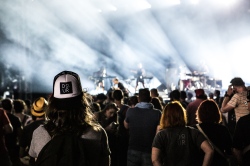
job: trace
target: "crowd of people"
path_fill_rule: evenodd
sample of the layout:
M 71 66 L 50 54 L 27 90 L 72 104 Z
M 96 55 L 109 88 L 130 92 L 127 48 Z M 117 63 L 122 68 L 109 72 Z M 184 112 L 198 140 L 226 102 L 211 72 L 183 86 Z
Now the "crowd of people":
M 230 160 L 233 165 L 250 165 L 250 136 L 249 132 L 250 120 L 249 108 L 250 94 L 243 80 L 238 77 L 232 79 L 224 96 L 222 98 L 218 89 L 211 94 L 206 94 L 205 89 L 196 89 L 193 96 L 184 91 L 174 90 L 169 93 L 170 100 L 166 101 L 160 96 L 157 89 L 141 88 L 133 95 L 129 97 L 117 78 L 113 80 L 116 86 L 105 94 L 92 95 L 83 90 L 78 74 L 71 71 L 62 71 L 55 76 L 53 82 L 53 92 L 48 96 L 42 96 L 29 103 L 27 99 L 13 99 L 9 98 L 1 99 L 0 118 L 0 165 L 11 166 L 39 165 L 43 162 L 40 158 L 48 144 L 63 134 L 73 135 L 81 139 L 88 165 L 95 166 L 161 166 L 165 165 L 176 166 L 227 166 Z M 81 156 L 74 157 L 74 163 L 80 162 Z M 232 118 L 235 123 L 231 124 Z

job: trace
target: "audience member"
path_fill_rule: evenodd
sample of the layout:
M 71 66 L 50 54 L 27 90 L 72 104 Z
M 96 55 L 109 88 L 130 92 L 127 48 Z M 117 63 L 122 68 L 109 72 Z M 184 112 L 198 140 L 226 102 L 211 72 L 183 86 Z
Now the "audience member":
M 225 156 L 233 155 L 232 154 L 232 150 L 231 152 L 232 144 L 232 139 L 230 134 L 227 128 L 224 126 L 220 124 L 222 120 L 222 116 L 218 106 L 214 100 L 212 99 L 208 99 L 204 101 L 203 101 L 198 108 L 197 113 L 198 124 L 203 131 L 207 136 L 212 143 L 212 145 L 216 146 L 220 151 L 224 153 L 225 151 Z M 215 148 L 214 153 L 215 151 L 213 159 L 211 166 L 223 166 L 228 164 L 227 161 L 224 156 L 220 155 L 220 154 Z M 197 128 L 196 124 L 194 127 Z
M 118 132 L 118 145 L 117 150 L 118 148 L 118 165 L 121 166 L 127 166 L 127 155 L 129 136 L 128 131 L 125 127 L 123 121 L 125 120 L 127 109 L 128 111 L 129 106 L 123 103 L 124 96 L 122 91 L 120 90 L 114 90 L 113 93 L 114 102 L 116 103 L 119 109 L 118 114 L 118 121 L 119 125 Z
M 224 125 L 228 128 L 231 135 L 232 137 L 234 134 L 235 127 L 236 125 L 236 121 L 235 110 L 233 109 L 227 112 L 222 112 L 222 118 L 223 122 L 222 120 L 223 125 Z M 221 105 L 223 100 L 224 100 L 224 97 L 221 97 L 221 101 L 220 104 L 221 102 L 220 106 Z M 225 93 L 227 93 L 226 91 Z
M 211 99 L 214 100 L 214 93 L 210 92 L 208 96 L 210 100 Z
M 151 100 L 150 93 L 149 89 L 145 88 L 147 89 L 139 89 L 139 103 L 136 104 L 134 108 L 129 108 L 127 112 L 126 117 L 124 121 L 124 125 L 128 130 L 129 128 L 129 143 L 127 159 L 127 166 L 142 166 L 140 165 L 147 166 L 152 166 L 151 155 L 152 142 L 156 133 L 157 126 L 159 123 L 161 115 L 161 112 L 158 110 L 153 108 L 153 106 L 150 102 Z
M 153 103 L 154 108 L 160 110 L 162 113 L 163 107 L 158 97 L 153 97 L 151 100 L 152 105 Z
M 118 117 L 117 113 L 119 109 L 115 103 L 110 103 L 106 105 L 106 107 L 100 112 L 96 112 L 95 115 L 96 120 L 98 121 L 100 125 L 104 128 L 107 133 L 109 145 L 111 152 L 111 166 L 116 166 L 118 161 L 117 160 L 118 156 L 117 155 L 117 139 L 118 121 Z
M 185 102 L 181 102 L 180 95 L 181 97 L 181 94 L 179 90 L 174 90 L 170 92 L 170 101 L 179 101 L 184 108 L 186 109 L 187 106 Z
M 189 92 L 187 92 L 187 102 L 189 103 L 193 101 L 193 93 Z
M 236 126 L 233 138 L 233 152 L 236 158 L 237 158 L 238 164 L 240 166 L 249 166 L 250 164 L 250 125 L 250 114 L 247 115 L 242 117 L 238 120 Z M 248 107 L 250 110 L 250 103 L 248 98 Z
M 13 128 L 9 119 L 6 113 L 3 109 L 0 108 L 0 161 L 1 165 L 6 166 L 10 166 L 12 165 L 5 142 L 5 137 L 4 139 L 5 134 L 8 134 L 13 132 Z
M 110 152 L 108 144 L 106 132 L 99 124 L 95 122 L 94 117 L 90 109 L 90 106 L 86 99 L 85 94 L 82 90 L 81 82 L 79 77 L 76 73 L 69 71 L 63 71 L 55 76 L 53 83 L 53 92 L 49 99 L 46 114 L 48 118 L 48 122 L 44 125 L 37 128 L 33 133 L 29 154 L 32 157 L 37 158 L 41 150 L 45 144 L 51 140 L 54 136 L 59 134 L 68 133 L 77 134 L 79 137 L 84 138 L 83 141 L 85 145 L 86 156 L 90 165 L 97 166 L 109 166 L 110 162 L 109 158 Z
M 25 102 L 27 107 L 26 106 L 25 114 L 30 115 L 32 119 L 31 123 L 32 122 L 36 120 L 35 119 L 36 117 L 31 114 L 31 110 L 32 104 L 31 100 L 27 99 L 23 101 Z
M 34 165 L 35 161 L 34 158 L 27 157 L 29 156 L 28 153 L 32 138 L 32 133 L 33 135 L 34 130 L 45 123 L 45 109 L 46 109 L 48 104 L 45 98 L 41 97 L 38 98 L 34 100 L 36 101 L 33 102 L 31 110 L 31 114 L 35 117 L 36 117 L 35 121 L 28 125 L 24 127 L 23 131 L 21 136 L 19 146 L 20 144 L 20 150 L 19 155 L 22 162 L 24 164 Z
M 128 105 L 132 108 L 136 107 L 135 106 L 138 102 L 138 96 L 134 95 L 135 96 L 130 96 L 128 100 Z
M 30 115 L 31 115 L 31 110 L 32 104 L 31 100 L 28 99 L 24 100 L 24 101 L 26 105 L 26 109 L 24 113 Z
M 158 89 L 154 88 L 153 87 L 150 91 L 150 94 L 151 98 L 155 97 L 159 97 L 159 94 Z
M 239 119 L 239 118 L 249 114 L 248 106 L 247 101 L 247 89 L 243 80 L 239 77 L 235 77 L 229 82 L 231 83 L 228 87 L 227 93 L 226 91 L 222 104 L 221 111 L 223 113 L 224 113 L 228 112 L 234 109 L 236 118 L 236 123 Z
M 101 93 L 97 95 L 94 102 L 97 102 L 100 106 L 102 111 L 105 107 L 105 103 L 104 103 L 107 98 L 107 96 L 103 93 Z
M 107 98 L 104 102 L 104 104 L 105 106 L 111 103 L 114 103 L 114 100 L 112 94 L 113 96 L 113 89 L 112 91 L 108 91 L 106 95 L 107 97 Z
M 197 89 L 195 90 L 196 98 L 196 99 L 188 104 L 188 105 L 186 109 L 187 115 L 187 125 L 190 126 L 194 125 L 198 123 L 196 119 L 196 112 L 200 104 L 203 100 L 207 99 L 207 95 L 206 97 L 205 93 L 203 89 Z
M 221 101 L 222 103 L 220 95 L 220 90 L 214 90 L 214 95 L 215 99 L 214 99 L 217 104 L 219 107 L 220 109 L 221 107 Z
M 152 161 L 154 166 L 165 165 L 170 165 L 174 166 L 178 165 L 183 166 L 201 166 L 201 165 L 205 166 L 210 165 L 212 160 L 213 154 L 213 149 L 206 139 L 199 131 L 195 129 L 190 127 L 186 127 L 187 120 L 185 110 L 178 101 L 173 101 L 166 105 L 163 111 L 160 122 L 159 128 L 160 130 L 155 137 L 153 142 L 152 149 Z M 204 160 L 199 163 L 200 160 L 197 159 L 197 154 L 200 149 L 205 153 Z
M 165 102 L 163 100 L 162 96 L 159 95 L 158 89 L 154 88 L 153 88 L 150 90 L 150 94 L 151 98 L 157 97 L 160 101 L 162 106 L 164 107 L 165 106 Z
M 33 118 L 29 115 L 23 112 L 25 111 L 27 106 L 26 107 L 26 103 L 22 100 L 20 99 L 16 99 L 13 101 L 14 111 L 15 112 L 14 115 L 18 117 L 19 117 L 19 118 L 21 121 L 23 127 L 29 124 L 30 122 L 31 124 L 32 119 Z
M 12 166 L 20 166 L 21 163 L 19 157 L 19 142 L 21 135 L 22 129 L 22 125 L 20 119 L 12 113 L 13 105 L 13 103 L 11 99 L 7 98 L 8 99 L 4 99 L 1 101 L 2 107 L 5 111 L 13 127 L 13 132 L 5 135 L 5 140 L 6 146 L 8 150 L 12 164 L 14 165 Z
M 100 104 L 96 102 L 93 102 L 92 105 L 92 111 L 93 113 L 98 112 L 102 111 L 101 110 Z
M 187 92 L 185 91 L 180 91 L 180 102 L 184 104 L 182 105 L 186 105 L 185 110 L 186 108 L 189 103 L 186 99 L 187 99 Z

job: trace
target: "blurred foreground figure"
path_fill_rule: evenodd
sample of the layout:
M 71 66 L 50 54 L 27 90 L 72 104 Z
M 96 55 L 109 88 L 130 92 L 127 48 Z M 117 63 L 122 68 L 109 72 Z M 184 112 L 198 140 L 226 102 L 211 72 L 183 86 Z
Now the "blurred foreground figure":
M 29 152 L 30 156 L 37 158 L 36 165 L 46 165 L 46 154 L 52 151 L 59 149 L 59 151 L 56 155 L 62 156 L 59 160 L 59 164 L 57 159 L 51 159 L 51 155 L 47 157 L 56 162 L 56 165 L 83 165 L 87 163 L 92 166 L 109 166 L 110 162 L 110 151 L 105 130 L 95 121 L 85 94 L 82 90 L 82 88 L 79 76 L 75 73 L 70 71 L 63 71 L 55 76 L 53 84 L 53 92 L 48 101 L 48 108 L 46 112 L 47 119 L 49 119 L 45 125 L 40 126 L 34 131 Z M 53 149 L 52 143 L 58 145 Z M 50 166 L 54 164 L 47 162 Z

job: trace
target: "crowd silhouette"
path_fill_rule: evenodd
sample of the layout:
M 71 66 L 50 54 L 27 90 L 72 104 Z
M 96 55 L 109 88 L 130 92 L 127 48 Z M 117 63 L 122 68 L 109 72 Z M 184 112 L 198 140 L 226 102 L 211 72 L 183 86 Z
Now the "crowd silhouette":
M 17 99 L 11 98 L 2 98 L 0 112 L 0 166 L 15 166 L 36 165 L 36 159 L 44 146 L 56 136 L 66 132 L 74 133 L 87 140 L 86 145 L 90 149 L 86 152 L 92 166 L 161 166 L 165 165 L 182 166 L 205 165 L 218 166 L 227 166 L 230 157 L 232 165 L 250 165 L 250 136 L 249 131 L 250 121 L 249 108 L 250 95 L 244 81 L 239 76 L 232 79 L 224 96 L 219 89 L 208 92 L 203 88 L 195 89 L 194 92 L 175 89 L 169 93 L 170 100 L 164 100 L 156 88 L 151 89 L 143 88 L 133 95 L 124 94 L 124 89 L 114 88 L 106 94 L 102 93 L 94 95 L 82 90 L 79 75 L 70 71 L 63 71 L 54 77 L 52 94 L 34 99 L 21 98 Z M 69 89 L 65 89 L 62 84 L 69 87 Z

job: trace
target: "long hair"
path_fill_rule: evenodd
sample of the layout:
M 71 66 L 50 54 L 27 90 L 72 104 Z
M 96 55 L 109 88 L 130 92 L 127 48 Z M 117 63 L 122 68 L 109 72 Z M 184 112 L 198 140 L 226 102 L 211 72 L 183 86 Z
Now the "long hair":
M 160 128 L 163 129 L 167 128 L 168 127 L 181 127 L 186 126 L 187 122 L 186 112 L 185 110 L 180 103 L 181 102 L 176 101 L 172 101 L 174 102 L 171 102 L 164 107 L 162 116 L 161 117 L 160 124 Z
M 203 122 L 214 123 L 220 123 L 222 121 L 222 117 L 221 113 L 217 104 L 214 100 L 208 99 L 206 100 L 204 100 L 199 106 L 197 110 L 197 118 L 199 123 Z
M 75 133 L 79 135 L 81 135 L 85 129 L 91 126 L 96 130 L 100 130 L 100 125 L 95 121 L 94 116 L 90 109 L 91 108 L 87 100 L 86 94 L 84 92 L 83 95 L 78 98 L 77 100 L 81 100 L 80 105 L 76 107 L 73 107 L 69 109 L 58 109 L 55 100 L 56 99 L 52 96 L 50 97 L 48 103 L 49 101 L 48 106 L 46 110 L 46 115 L 48 119 L 47 124 L 46 122 L 45 127 L 50 134 L 51 136 L 59 134 L 66 132 L 70 132 Z

